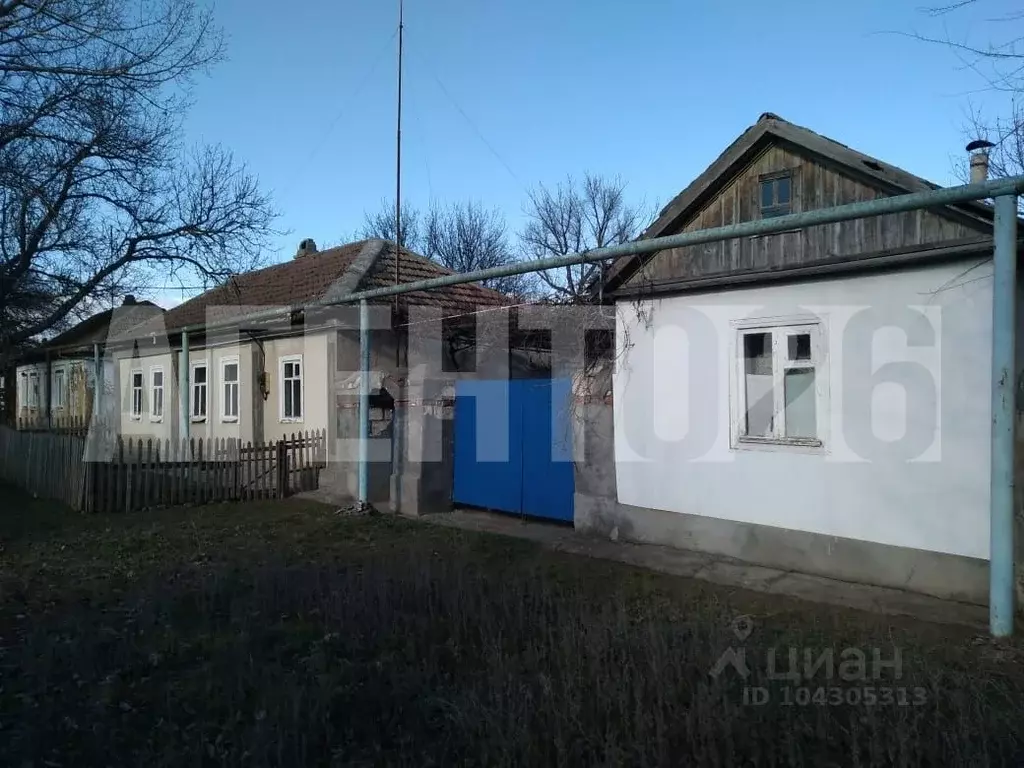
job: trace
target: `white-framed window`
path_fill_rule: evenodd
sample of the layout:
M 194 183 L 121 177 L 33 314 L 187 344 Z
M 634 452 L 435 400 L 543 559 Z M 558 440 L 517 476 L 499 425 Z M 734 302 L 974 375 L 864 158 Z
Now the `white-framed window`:
M 52 385 L 53 391 L 52 403 L 54 408 L 64 408 L 66 405 L 66 372 L 64 368 L 55 368 L 53 371 Z
M 205 421 L 207 415 L 208 367 L 206 362 L 195 362 L 191 364 L 190 410 L 190 417 L 192 421 Z
M 294 355 L 280 358 L 279 367 L 281 384 L 280 391 L 280 412 L 282 421 L 294 421 L 301 422 L 303 418 L 304 397 L 303 384 L 303 364 L 302 355 Z
M 142 416 L 144 396 L 143 370 L 139 369 L 132 369 L 130 373 L 131 395 L 130 415 L 132 419 L 139 420 Z
M 220 367 L 222 391 L 221 406 L 221 420 L 227 422 L 233 422 L 238 421 L 239 415 L 239 358 L 235 356 L 222 358 Z
M 31 371 L 28 377 L 28 396 L 27 400 L 29 408 L 39 408 L 41 398 L 40 391 L 40 377 L 38 371 Z
M 737 329 L 735 406 L 733 410 L 733 447 L 740 447 L 760 444 L 801 446 L 819 449 L 823 444 L 823 426 L 827 417 L 827 385 L 824 362 L 822 325 L 818 319 L 780 321 L 778 325 L 768 321 L 741 324 Z
M 151 394 L 150 403 L 150 421 L 162 421 L 164 409 L 164 370 L 162 366 L 155 366 L 150 368 L 150 390 Z

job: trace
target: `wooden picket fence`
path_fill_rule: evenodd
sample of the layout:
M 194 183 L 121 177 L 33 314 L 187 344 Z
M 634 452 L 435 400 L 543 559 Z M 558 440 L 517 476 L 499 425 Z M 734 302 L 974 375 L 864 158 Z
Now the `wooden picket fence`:
M 59 500 L 76 510 L 111 512 L 129 512 L 152 507 L 281 498 L 296 492 L 317 489 L 320 471 L 326 464 L 326 434 L 323 430 L 294 434 L 277 441 L 253 445 L 233 439 L 194 439 L 183 441 L 117 438 L 110 461 L 85 461 L 86 439 L 78 436 L 0 428 L 0 478 L 40 497 Z
M 18 486 L 37 497 L 59 501 L 77 510 L 82 508 L 83 490 L 87 468 L 83 459 L 85 439 L 80 436 L 47 432 L 21 431 L 0 425 L 0 479 L 12 485 Z
M 90 427 L 90 417 L 82 415 L 76 416 L 55 416 L 49 421 L 43 416 L 21 417 L 16 420 L 15 426 L 19 431 L 34 432 L 48 432 L 60 434 L 76 435 L 83 437 L 87 435 Z
M 282 498 L 296 492 L 317 489 L 320 469 L 326 464 L 326 433 L 321 430 L 293 435 L 277 441 L 255 445 L 227 438 L 205 440 L 195 438 L 185 441 L 119 438 L 112 461 L 91 463 L 85 493 L 85 508 L 90 511 L 129 512 L 152 507 Z

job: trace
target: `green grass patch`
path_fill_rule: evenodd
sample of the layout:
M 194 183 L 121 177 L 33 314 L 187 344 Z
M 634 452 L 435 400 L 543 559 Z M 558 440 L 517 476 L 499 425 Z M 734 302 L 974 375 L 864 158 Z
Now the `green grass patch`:
M 290 501 L 172 509 L 127 516 L 82 516 L 0 488 L 0 765 L 509 765 L 878 765 L 1012 765 L 1024 741 L 1024 666 L 1018 645 L 984 643 L 964 630 L 822 606 L 654 574 L 622 565 L 555 553 L 530 543 L 385 517 L 346 518 L 319 504 Z M 790 670 L 792 648 L 799 664 L 831 651 L 838 667 L 846 648 L 863 654 L 868 679 L 841 679 L 838 669 L 795 681 L 778 677 Z M 742 650 L 749 674 L 709 674 L 727 649 Z M 871 678 L 875 650 L 885 660 L 901 656 L 901 674 Z M 749 688 L 769 691 L 767 704 L 748 702 Z M 736 635 L 745 615 L 751 620 L 749 637 Z M 870 687 L 878 700 L 868 705 L 861 700 Z

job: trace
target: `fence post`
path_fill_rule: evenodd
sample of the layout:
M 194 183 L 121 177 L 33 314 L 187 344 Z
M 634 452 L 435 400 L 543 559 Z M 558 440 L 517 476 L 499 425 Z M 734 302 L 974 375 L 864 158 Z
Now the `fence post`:
M 239 438 L 233 438 L 230 444 L 231 448 L 231 457 L 233 464 L 233 492 L 231 496 L 232 500 L 241 500 L 240 475 L 241 451 L 241 442 Z
M 136 457 L 135 442 L 131 437 L 128 442 L 128 454 L 125 471 L 126 471 L 126 480 L 125 503 L 124 509 L 125 513 L 133 511 L 134 507 L 134 499 L 136 492 L 136 481 L 135 472 L 137 461 Z M 141 444 L 141 437 L 139 441 Z
M 117 461 L 116 461 L 113 484 L 114 488 L 114 501 L 113 510 L 116 511 L 123 509 L 124 487 L 124 437 L 119 435 L 118 442 Z
M 142 485 L 143 492 L 142 497 L 142 508 L 149 508 L 153 506 L 153 447 L 153 442 L 152 438 L 147 438 L 145 462 L 143 470 Z
M 277 498 L 282 499 L 287 495 L 287 487 L 288 479 L 287 464 L 288 454 L 287 439 L 283 438 L 277 442 Z

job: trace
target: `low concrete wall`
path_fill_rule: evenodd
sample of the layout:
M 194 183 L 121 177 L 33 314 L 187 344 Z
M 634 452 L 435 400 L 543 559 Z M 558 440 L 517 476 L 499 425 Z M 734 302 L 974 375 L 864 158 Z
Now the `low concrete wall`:
M 396 399 L 394 429 L 394 461 L 390 492 L 390 506 L 392 511 L 409 516 L 449 511 L 452 507 L 452 490 L 454 478 L 454 387 L 450 381 L 427 381 L 405 385 Z
M 641 543 L 658 544 L 711 553 L 752 563 L 850 581 L 911 590 L 940 597 L 982 604 L 988 601 L 988 561 L 767 526 L 620 504 L 617 500 L 610 374 L 601 373 L 585 381 L 577 381 L 575 434 L 576 448 L 575 480 L 576 484 L 574 522 L 577 530 L 599 536 Z

